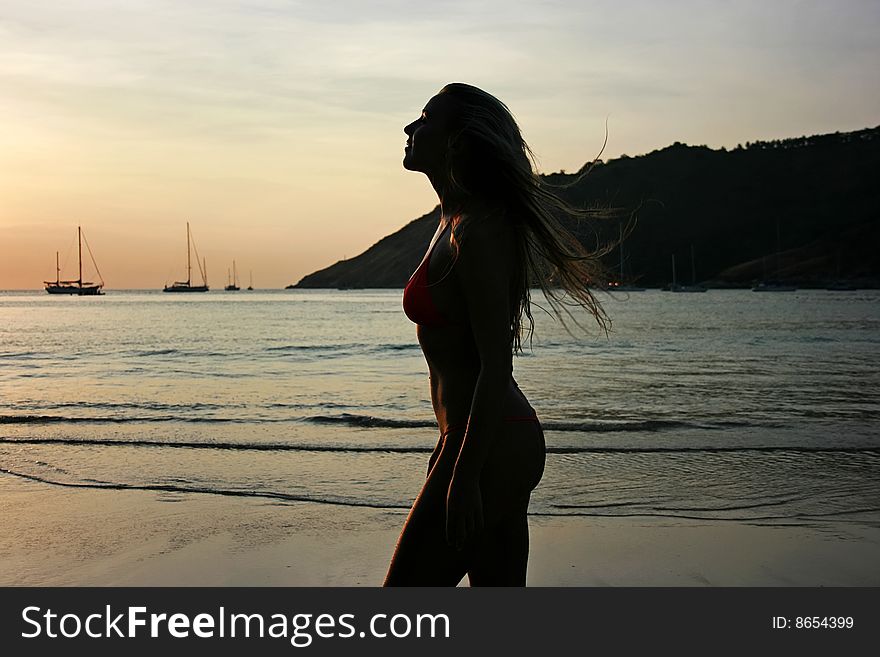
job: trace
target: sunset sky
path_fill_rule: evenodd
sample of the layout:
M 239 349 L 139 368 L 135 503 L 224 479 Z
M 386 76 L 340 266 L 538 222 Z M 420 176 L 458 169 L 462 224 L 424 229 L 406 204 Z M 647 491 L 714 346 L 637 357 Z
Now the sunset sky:
M 798 1 L 518 0 L 434 0 L 427 2 L 336 0 L 220 0 L 185 2 L 171 0 L 0 1 L 0 289 L 35 289 L 54 274 L 55 251 L 60 250 L 73 273 L 76 224 L 82 223 L 108 288 L 157 288 L 185 275 L 185 221 L 190 220 L 200 253 L 207 258 L 210 285 L 221 288 L 234 257 L 245 285 L 251 269 L 256 287 L 281 287 L 344 257 L 352 257 L 434 206 L 437 200 L 424 177 L 401 169 L 405 124 L 417 117 L 426 100 L 448 81 L 469 81 L 498 96 L 514 111 L 543 171 L 576 170 L 600 150 L 607 116 L 610 136 L 604 158 L 645 153 L 676 141 L 720 147 L 748 141 L 859 129 L 880 124 L 880 4 L 875 0 Z

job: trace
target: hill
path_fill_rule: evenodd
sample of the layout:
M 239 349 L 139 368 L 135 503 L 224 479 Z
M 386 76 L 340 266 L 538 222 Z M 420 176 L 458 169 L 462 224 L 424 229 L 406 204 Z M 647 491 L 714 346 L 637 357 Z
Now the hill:
M 880 127 L 851 132 L 751 143 L 730 150 L 677 144 L 643 155 L 597 162 L 589 174 L 562 194 L 574 205 L 638 209 L 637 224 L 625 242 L 625 277 L 646 286 L 662 286 L 671 280 L 671 257 L 676 255 L 678 280 L 690 282 L 692 248 L 697 281 L 713 287 L 746 287 L 758 279 L 772 278 L 805 286 L 822 286 L 834 280 L 847 280 L 861 287 L 877 287 L 880 282 L 880 261 L 875 252 L 880 242 L 880 186 L 876 182 L 880 164 Z M 375 287 L 402 288 L 418 264 L 435 229 L 439 216 L 437 207 L 358 255 L 304 277 L 294 287 Z M 616 222 L 599 223 L 598 229 L 603 239 L 612 242 L 619 235 Z M 559 185 L 574 182 L 578 175 L 561 172 L 544 176 L 548 183 Z M 619 251 L 606 257 L 606 264 L 616 272 L 619 267 Z

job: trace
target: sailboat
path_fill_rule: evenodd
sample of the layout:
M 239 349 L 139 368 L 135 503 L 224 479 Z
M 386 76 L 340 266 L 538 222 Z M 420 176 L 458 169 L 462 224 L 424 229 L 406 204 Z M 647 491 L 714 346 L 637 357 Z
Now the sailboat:
M 841 277 L 841 254 L 838 250 L 836 260 L 836 275 L 835 279 L 827 284 L 825 289 L 829 291 L 855 291 L 858 289 L 851 281 L 845 280 Z
M 751 290 L 755 292 L 789 292 L 798 290 L 796 286 L 791 285 L 776 281 L 760 281 Z
M 673 277 L 673 281 L 669 291 L 681 293 L 697 293 L 706 292 L 707 288 L 696 283 L 694 250 L 692 245 L 691 247 L 692 283 L 689 285 L 685 285 L 677 284 L 675 278 L 675 259 L 674 254 L 672 257 Z
M 775 255 L 776 265 L 776 272 L 777 280 L 766 280 L 758 282 L 751 290 L 755 292 L 785 292 L 796 291 L 796 286 L 784 283 L 778 280 L 780 269 L 780 231 L 779 222 L 777 219 L 776 226 L 776 251 Z
M 248 291 L 253 291 L 253 284 L 252 271 L 250 271 L 250 283 L 248 287 L 247 288 Z
M 624 283 L 625 279 L 624 272 L 623 230 L 623 225 L 620 229 L 619 247 L 620 269 L 619 280 L 615 281 L 609 281 L 606 288 L 610 291 L 624 291 L 628 292 L 641 291 L 646 291 L 646 288 Z
M 223 288 L 227 291 L 239 291 L 240 289 L 238 284 L 238 280 L 235 261 L 233 259 L 233 265 L 231 277 L 228 269 L 228 284 Z
M 59 253 L 56 251 L 56 281 L 44 281 L 46 291 L 50 294 L 63 294 L 85 296 L 103 295 L 102 290 L 104 283 L 87 241 L 86 246 L 101 283 L 83 281 L 82 272 L 82 249 L 83 235 L 81 229 L 78 225 L 78 280 L 60 280 L 60 266 Z
M 206 273 L 206 262 L 199 263 L 198 254 L 193 241 L 192 243 L 189 222 L 187 222 L 187 280 L 182 282 L 174 282 L 171 286 L 165 285 L 163 291 L 168 292 L 205 292 L 209 291 Z M 202 278 L 202 285 L 192 285 L 191 274 L 191 250 L 195 251 L 197 264 L 199 268 Z

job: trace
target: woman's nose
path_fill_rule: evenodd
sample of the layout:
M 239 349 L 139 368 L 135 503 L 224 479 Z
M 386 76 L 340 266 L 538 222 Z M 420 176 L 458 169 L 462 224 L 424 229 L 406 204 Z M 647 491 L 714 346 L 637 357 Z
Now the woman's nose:
M 404 127 L 403 132 L 408 136 L 412 136 L 415 123 L 416 122 L 412 122 Z

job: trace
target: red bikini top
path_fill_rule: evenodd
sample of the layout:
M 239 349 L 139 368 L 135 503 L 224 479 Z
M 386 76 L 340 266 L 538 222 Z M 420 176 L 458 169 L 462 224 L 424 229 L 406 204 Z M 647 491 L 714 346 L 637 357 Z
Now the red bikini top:
M 403 295 L 403 309 L 408 318 L 419 326 L 434 327 L 446 326 L 450 323 L 439 311 L 435 306 L 429 290 L 428 271 L 432 251 L 445 232 L 445 227 L 431 246 L 427 254 L 408 282 Z

